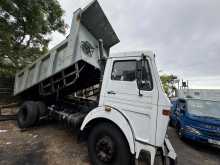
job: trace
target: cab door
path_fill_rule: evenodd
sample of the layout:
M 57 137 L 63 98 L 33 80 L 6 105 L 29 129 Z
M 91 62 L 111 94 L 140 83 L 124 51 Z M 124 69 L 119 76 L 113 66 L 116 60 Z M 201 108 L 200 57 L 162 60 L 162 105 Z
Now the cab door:
M 125 58 L 115 58 L 109 59 L 108 67 L 111 68 L 105 76 L 108 81 L 105 88 L 104 97 L 104 102 L 103 100 L 104 105 L 108 105 L 115 108 L 123 113 L 126 117 L 130 123 L 134 132 L 136 140 L 141 142 L 150 144 L 155 145 L 156 124 L 157 112 L 157 108 L 158 94 L 154 76 L 152 70 L 152 63 L 150 58 L 146 58 L 144 63 L 143 78 L 147 85 L 139 92 L 138 88 L 137 83 L 136 73 L 137 63 L 142 57 L 127 57 Z

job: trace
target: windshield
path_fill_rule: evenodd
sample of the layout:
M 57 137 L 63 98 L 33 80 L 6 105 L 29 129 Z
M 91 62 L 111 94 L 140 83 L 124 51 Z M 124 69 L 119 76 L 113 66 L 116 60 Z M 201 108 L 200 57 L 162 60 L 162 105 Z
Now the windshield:
M 197 116 L 203 116 L 216 118 L 220 118 L 220 102 L 214 101 L 198 100 L 189 100 L 187 101 L 188 111 L 189 113 Z

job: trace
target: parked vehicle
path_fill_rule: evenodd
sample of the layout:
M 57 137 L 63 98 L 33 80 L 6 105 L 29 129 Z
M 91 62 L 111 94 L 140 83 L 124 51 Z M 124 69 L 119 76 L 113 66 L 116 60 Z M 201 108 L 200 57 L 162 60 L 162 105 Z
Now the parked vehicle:
M 24 102 L 21 106 L 17 116 L 18 124 L 19 128 L 24 128 L 32 126 L 39 120 L 48 116 L 64 122 L 71 128 L 79 129 L 79 135 L 81 139 L 88 140 L 88 148 L 89 154 L 92 164 L 97 165 L 104 165 L 108 164 L 117 165 L 127 165 L 132 164 L 135 159 L 137 165 L 139 157 L 148 157 L 150 154 L 150 164 L 154 165 L 155 155 L 159 152 L 173 163 L 176 158 L 176 154 L 171 145 L 166 135 L 167 127 L 169 119 L 170 107 L 170 103 L 161 86 L 160 79 L 155 62 L 155 54 L 151 51 L 141 51 L 113 54 L 109 55 L 111 47 L 120 41 L 111 26 L 97 1 L 94 1 L 84 9 L 78 9 L 74 14 L 70 34 L 66 39 L 55 47 L 50 52 L 16 74 L 14 94 L 20 97 Z
M 177 108 L 180 109 L 177 107 L 181 106 L 181 104 L 185 105 L 185 99 L 181 98 L 177 98 L 179 97 L 175 98 L 171 98 L 170 103 L 171 101 L 171 110 L 170 121 L 170 125 L 176 127 L 178 121 L 177 118 L 178 120 L 177 114 L 178 116 Z
M 200 142 L 203 142 L 213 144 L 220 146 L 220 102 L 218 101 L 207 100 L 195 99 L 183 99 L 180 98 L 172 100 L 173 106 L 172 105 L 171 120 L 171 124 L 175 126 L 180 137 L 181 138 L 185 138 Z

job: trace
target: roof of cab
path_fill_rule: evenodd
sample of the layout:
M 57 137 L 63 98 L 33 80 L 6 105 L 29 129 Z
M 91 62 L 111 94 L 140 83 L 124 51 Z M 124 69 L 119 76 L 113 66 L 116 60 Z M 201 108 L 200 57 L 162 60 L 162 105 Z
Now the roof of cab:
M 141 56 L 143 54 L 149 56 L 150 58 L 154 58 L 155 55 L 153 51 L 149 50 L 144 50 L 142 51 L 132 51 L 126 52 L 114 53 L 110 53 L 110 58 L 117 58 L 126 57 L 130 57 Z

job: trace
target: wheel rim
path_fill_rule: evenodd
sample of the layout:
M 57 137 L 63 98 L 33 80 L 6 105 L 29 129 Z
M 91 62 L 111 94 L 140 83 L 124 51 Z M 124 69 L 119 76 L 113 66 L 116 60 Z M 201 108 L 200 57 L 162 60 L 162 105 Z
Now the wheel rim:
M 115 146 L 114 142 L 110 137 L 106 136 L 104 136 L 97 140 L 95 148 L 96 148 L 96 155 L 99 160 L 106 163 L 111 162 L 114 158 L 115 150 Z

